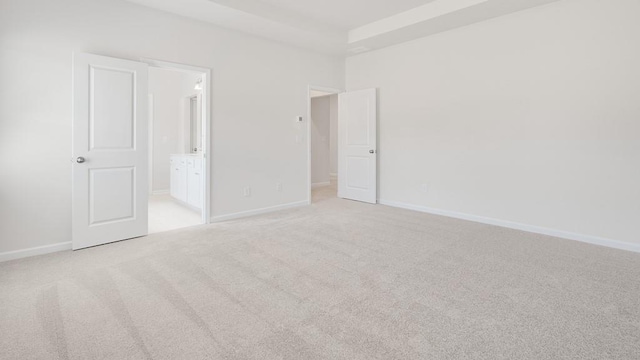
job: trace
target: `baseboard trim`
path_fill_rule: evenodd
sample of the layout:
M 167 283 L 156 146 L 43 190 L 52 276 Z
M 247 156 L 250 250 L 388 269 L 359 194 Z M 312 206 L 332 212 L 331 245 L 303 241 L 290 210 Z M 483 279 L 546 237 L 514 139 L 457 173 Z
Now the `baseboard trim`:
M 14 260 L 35 256 L 47 254 L 61 251 L 72 250 L 72 242 L 65 242 L 56 244 L 37 247 L 13 251 L 8 252 L 0 253 L 0 262 L 4 262 Z
M 152 192 L 152 195 L 165 195 L 170 194 L 170 190 L 168 189 L 164 190 L 157 190 Z
M 333 178 L 337 178 L 338 174 L 336 173 L 330 173 L 330 177 Z
M 222 222 L 232 220 L 244 218 L 252 216 L 275 212 L 290 209 L 309 205 L 308 201 L 302 201 L 296 202 L 258 209 L 240 212 L 231 214 L 212 217 L 211 220 L 212 223 Z
M 311 188 L 313 189 L 321 187 L 323 187 L 331 185 L 331 184 L 330 180 L 329 182 L 315 183 L 311 184 Z
M 622 250 L 640 253 L 640 244 L 636 244 L 588 235 L 574 233 L 561 230 L 547 228 L 504 220 L 468 214 L 452 211 L 433 208 L 417 205 L 380 199 L 379 203 L 383 205 L 437 215 L 465 220 L 519 230 L 571 240 Z

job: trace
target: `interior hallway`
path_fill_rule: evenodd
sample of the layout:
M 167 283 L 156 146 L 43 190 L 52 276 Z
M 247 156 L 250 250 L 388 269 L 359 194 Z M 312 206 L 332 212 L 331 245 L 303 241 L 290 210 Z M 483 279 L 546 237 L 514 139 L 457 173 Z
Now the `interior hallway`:
M 337 198 L 337 179 L 334 177 L 330 177 L 330 185 L 326 186 L 319 187 L 312 190 L 312 203 L 318 203 L 326 201 L 332 199 Z
M 80 251 L 51 254 L 0 264 L 0 359 L 84 359 L 88 358 L 223 359 L 456 359 L 556 359 L 560 358 L 631 359 L 640 356 L 640 254 L 443 217 L 327 197 L 329 187 L 314 191 L 314 205 L 235 221 L 172 231 Z

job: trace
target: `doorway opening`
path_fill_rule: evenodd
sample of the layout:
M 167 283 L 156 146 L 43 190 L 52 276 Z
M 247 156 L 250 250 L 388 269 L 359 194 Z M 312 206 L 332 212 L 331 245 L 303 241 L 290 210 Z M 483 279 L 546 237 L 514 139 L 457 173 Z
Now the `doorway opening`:
M 341 90 L 323 87 L 309 86 L 308 114 L 309 124 L 308 128 L 309 160 L 309 203 L 315 203 L 330 199 L 337 198 L 338 164 L 338 97 Z
M 183 65 L 156 61 L 146 61 L 149 65 L 149 197 L 148 205 L 149 234 L 161 232 L 209 223 L 210 198 L 209 194 L 210 174 L 208 158 L 209 140 L 209 106 L 207 90 L 210 77 L 210 70 Z
M 373 88 L 345 92 L 341 90 L 310 85 L 308 89 L 308 168 L 308 203 L 310 204 L 336 198 L 358 201 L 373 204 L 378 204 L 377 175 L 378 154 L 377 145 L 378 140 L 377 129 L 377 89 Z

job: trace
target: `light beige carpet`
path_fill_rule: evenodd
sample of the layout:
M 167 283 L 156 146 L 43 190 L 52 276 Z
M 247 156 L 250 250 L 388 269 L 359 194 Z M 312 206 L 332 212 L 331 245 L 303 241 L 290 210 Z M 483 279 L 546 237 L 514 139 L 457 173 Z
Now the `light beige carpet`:
M 335 199 L 330 188 L 317 189 L 313 206 L 243 220 L 179 230 L 77 252 L 66 252 L 0 264 L 0 359 L 586 359 L 640 359 L 640 255 L 506 229 L 391 208 Z

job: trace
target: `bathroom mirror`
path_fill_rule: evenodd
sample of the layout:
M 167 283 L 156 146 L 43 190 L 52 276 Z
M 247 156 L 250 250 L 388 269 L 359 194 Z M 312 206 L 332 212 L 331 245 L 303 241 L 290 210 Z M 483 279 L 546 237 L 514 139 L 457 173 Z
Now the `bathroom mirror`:
M 201 119 L 202 115 L 201 108 L 202 110 L 201 101 L 201 95 L 195 95 L 189 98 L 189 137 L 190 138 L 186 139 L 189 146 L 189 152 L 193 154 L 198 154 L 202 152 L 202 123 Z

